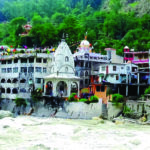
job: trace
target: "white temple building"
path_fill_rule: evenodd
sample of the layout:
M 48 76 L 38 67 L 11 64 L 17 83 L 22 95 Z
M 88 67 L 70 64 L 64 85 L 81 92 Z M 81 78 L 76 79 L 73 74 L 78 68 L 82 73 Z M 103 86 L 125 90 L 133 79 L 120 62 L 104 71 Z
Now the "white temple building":
M 69 97 L 71 93 L 77 93 L 78 97 L 79 95 L 79 82 L 80 78 L 76 76 L 75 75 L 75 69 L 73 56 L 69 47 L 65 41 L 64 39 L 63 39 L 56 50 L 54 57 L 51 64 L 50 69 L 51 74 L 45 77 L 45 89 L 44 87 L 45 95 L 48 96 L 58 96 Z

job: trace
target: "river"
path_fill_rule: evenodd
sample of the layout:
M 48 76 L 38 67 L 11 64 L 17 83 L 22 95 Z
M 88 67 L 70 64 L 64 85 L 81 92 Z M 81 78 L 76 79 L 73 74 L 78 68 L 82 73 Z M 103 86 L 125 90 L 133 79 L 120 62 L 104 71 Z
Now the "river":
M 20 116 L 16 118 L 4 118 L 0 120 L 0 150 L 150 150 L 150 146 L 149 142 L 150 138 L 150 126 L 133 124 L 128 123 L 115 125 L 117 124 L 107 121 L 103 122 L 99 120 L 73 120 L 69 119 L 47 118 L 41 118 L 26 116 Z

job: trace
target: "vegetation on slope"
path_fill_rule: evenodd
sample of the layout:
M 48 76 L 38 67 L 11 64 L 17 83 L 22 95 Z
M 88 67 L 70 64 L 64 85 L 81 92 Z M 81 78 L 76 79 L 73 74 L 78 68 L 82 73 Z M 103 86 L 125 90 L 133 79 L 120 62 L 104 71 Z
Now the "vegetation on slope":
M 127 45 L 131 48 L 133 48 L 138 51 L 144 51 L 150 49 L 150 13 L 139 15 L 137 12 L 138 8 L 141 4 L 141 0 L 125 0 L 74 0 L 35 0 L 14 0 L 5 0 L 7 1 L 0 0 L 0 4 L 2 8 L 0 12 L 1 20 L 5 21 L 0 24 L 0 44 L 12 45 L 15 47 L 26 45 L 30 47 L 37 46 L 37 47 L 52 46 L 56 46 L 62 37 L 64 32 L 67 41 L 72 51 L 76 50 L 76 48 L 81 40 L 83 39 L 86 32 L 88 32 L 88 39 L 92 44 L 96 52 L 100 52 L 104 53 L 104 48 L 111 47 L 117 49 L 118 54 L 122 55 L 123 47 Z M 19 34 L 23 32 L 22 25 L 29 21 L 32 25 L 32 29 L 28 37 L 20 37 Z M 144 0 L 144 6 L 147 5 L 150 1 Z M 147 13 L 150 9 L 146 9 Z

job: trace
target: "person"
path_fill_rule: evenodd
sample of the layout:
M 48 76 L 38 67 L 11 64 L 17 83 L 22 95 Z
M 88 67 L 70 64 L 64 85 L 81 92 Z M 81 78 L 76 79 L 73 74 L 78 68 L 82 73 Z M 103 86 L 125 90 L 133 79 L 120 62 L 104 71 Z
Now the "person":
M 60 95 L 62 98 L 63 94 L 63 91 L 60 91 Z

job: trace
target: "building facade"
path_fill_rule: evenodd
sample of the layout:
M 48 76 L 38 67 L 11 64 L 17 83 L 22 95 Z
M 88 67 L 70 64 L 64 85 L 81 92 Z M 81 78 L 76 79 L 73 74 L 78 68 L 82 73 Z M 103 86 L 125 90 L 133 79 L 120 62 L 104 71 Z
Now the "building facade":
M 49 67 L 52 61 L 53 54 L 35 53 L 27 53 L 23 54 L 19 53 L 20 54 L 5 55 L 1 55 L 1 58 L 0 63 L 1 61 L 0 70 L 1 77 L 0 78 L 1 94 L 1 98 L 7 98 L 14 99 L 18 97 L 29 98 L 30 98 L 31 94 L 31 91 L 37 88 L 45 89 L 44 88 L 44 81 L 43 77 L 49 74 L 50 73 L 50 69 Z

